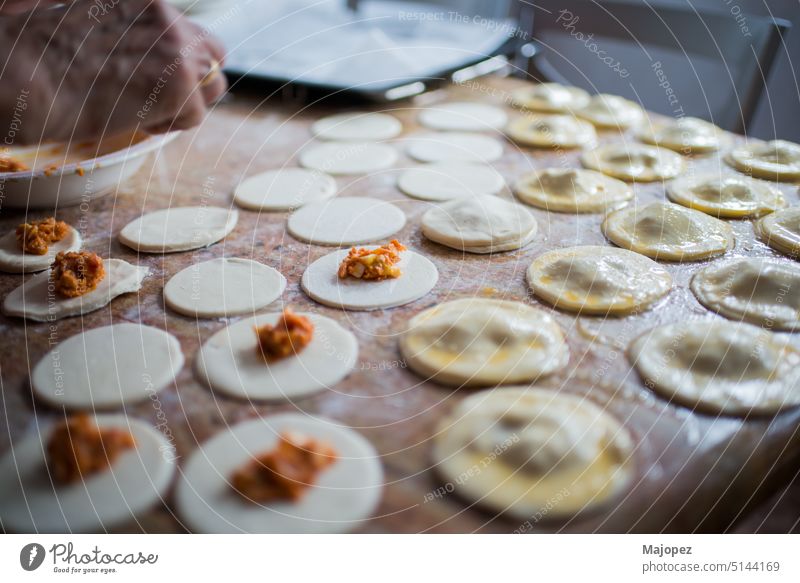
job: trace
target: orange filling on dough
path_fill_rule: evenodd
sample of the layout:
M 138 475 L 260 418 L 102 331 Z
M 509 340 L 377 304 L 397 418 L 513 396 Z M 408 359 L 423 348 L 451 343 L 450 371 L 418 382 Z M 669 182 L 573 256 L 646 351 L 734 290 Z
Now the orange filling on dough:
M 0 154 L 0 173 L 11 172 L 15 172 L 26 171 L 30 169 L 26 164 L 19 160 L 10 156 L 4 154 Z
M 399 277 L 402 273 L 396 265 L 401 259 L 400 252 L 405 251 L 406 247 L 396 240 L 392 240 L 389 244 L 374 249 L 352 248 L 347 256 L 340 265 L 338 271 L 338 277 L 343 279 L 347 277 L 368 280 L 381 280 Z
M 105 270 L 102 259 L 95 253 L 84 251 L 78 252 L 59 252 L 52 266 L 51 276 L 56 292 L 64 297 L 77 297 L 85 294 L 95 289 L 97 285 L 105 276 Z
M 20 224 L 16 230 L 16 238 L 24 252 L 36 255 L 43 255 L 47 253 L 50 244 L 62 240 L 69 232 L 69 226 L 63 221 L 56 221 L 54 217 L 28 223 Z
M 297 314 L 287 307 L 274 325 L 266 324 L 256 329 L 259 353 L 268 361 L 281 359 L 300 352 L 311 342 L 314 330 L 313 323 L 306 317 Z

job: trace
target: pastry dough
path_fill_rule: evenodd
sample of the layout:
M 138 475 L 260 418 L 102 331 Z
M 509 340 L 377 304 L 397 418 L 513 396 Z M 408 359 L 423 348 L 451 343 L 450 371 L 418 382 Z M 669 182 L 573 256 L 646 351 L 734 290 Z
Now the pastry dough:
M 758 221 L 754 227 L 756 234 L 766 243 L 774 249 L 784 254 L 796 259 L 800 253 L 800 207 L 790 207 L 768 215 Z
M 473 133 L 451 132 L 447 133 L 434 133 L 417 135 L 410 139 L 407 148 L 408 155 L 421 162 L 459 162 L 486 163 L 498 160 L 503 155 L 503 146 L 501 142 L 495 139 L 484 135 Z
M 47 252 L 42 255 L 23 252 L 14 230 L 0 238 L 0 270 L 9 273 L 28 273 L 46 270 L 50 267 L 59 252 L 79 251 L 82 244 L 82 238 L 77 230 L 69 226 L 68 234 L 60 240 L 49 244 Z
M 419 124 L 435 130 L 450 131 L 476 131 L 499 130 L 507 123 L 507 114 L 501 109 L 487 104 L 471 102 L 452 102 L 432 105 L 421 111 L 419 115 Z
M 182 270 L 172 277 L 164 287 L 164 296 L 166 305 L 178 313 L 192 317 L 205 318 L 227 317 L 253 313 L 268 305 L 280 297 L 286 286 L 286 279 L 282 274 L 273 268 L 258 262 L 242 258 L 220 258 L 204 262 L 196 263 Z
M 518 520 L 529 520 L 539 514 L 555 519 L 567 517 L 604 506 L 628 489 L 634 475 L 634 442 L 629 432 L 606 411 L 585 398 L 554 391 L 524 387 L 510 387 L 479 392 L 462 401 L 440 424 L 434 442 L 433 457 L 438 471 L 459 495 L 496 513 L 504 513 Z
M 523 206 L 491 195 L 481 195 L 457 199 L 432 208 L 426 212 L 422 219 L 422 232 L 428 239 L 457 250 L 473 253 L 490 253 L 517 249 L 526 245 L 533 240 L 537 232 L 537 223 L 532 214 Z
M 576 110 L 576 114 L 602 129 L 625 129 L 640 122 L 644 116 L 642 108 L 636 103 L 618 96 L 606 94 L 599 94 L 591 97 L 589 103 L 584 107 Z
M 689 117 L 684 117 L 667 121 L 656 122 L 653 126 L 644 128 L 640 131 L 639 138 L 644 142 L 686 154 L 701 154 L 717 150 L 729 141 L 725 132 L 715 125 L 699 118 Z
M 615 211 L 608 215 L 602 224 L 602 231 L 614 244 L 658 260 L 673 261 L 694 261 L 723 254 L 733 247 L 734 240 L 733 231 L 729 225 L 717 219 L 700 212 L 670 203 L 656 202 L 642 207 L 634 205 Z
M 394 165 L 397 159 L 397 152 L 391 145 L 377 143 L 339 142 L 330 142 L 312 146 L 300 153 L 300 164 L 306 168 L 334 175 L 344 175 L 367 174 L 387 169 Z
M 721 176 L 717 173 L 690 175 L 679 177 L 668 185 L 667 192 L 669 199 L 684 206 L 695 209 L 720 218 L 751 218 L 775 211 L 786 206 L 786 202 L 781 192 L 764 182 L 739 175 L 731 176 Z
M 756 177 L 769 180 L 784 181 L 795 181 L 800 179 L 800 144 L 793 143 L 783 140 L 776 140 L 767 142 L 751 142 L 737 147 L 730 151 L 726 158 L 726 162 L 738 170 Z
M 701 303 L 709 309 L 734 320 L 746 320 L 769 329 L 794 331 L 800 329 L 800 295 L 794 291 L 800 288 L 800 267 L 784 260 L 765 258 L 750 258 L 740 257 L 720 263 L 714 263 L 694 275 L 691 281 L 691 289 Z
M 381 141 L 393 138 L 402 133 L 402 124 L 393 116 L 383 113 L 359 112 L 349 112 L 324 117 L 313 124 L 311 130 L 316 137 L 323 140 L 367 142 L 372 141 Z
M 585 152 L 582 156 L 581 161 L 585 167 L 602 172 L 612 177 L 635 182 L 650 182 L 671 179 L 680 173 L 684 168 L 684 161 L 680 155 L 672 151 L 651 146 L 636 144 L 610 144 Z
M 548 314 L 519 302 L 476 298 L 465 298 L 440 304 L 428 309 L 411 319 L 408 329 L 401 335 L 400 344 L 401 351 L 409 366 L 419 374 L 440 383 L 455 386 L 482 386 L 528 382 L 561 369 L 567 364 L 569 352 L 560 328 Z
M 567 115 L 529 115 L 517 119 L 508 126 L 507 132 L 508 137 L 516 143 L 524 146 L 562 148 L 577 148 L 592 144 L 596 141 L 596 133 L 592 124 Z
M 275 400 L 300 398 L 332 387 L 346 377 L 355 366 L 358 354 L 358 345 L 355 336 L 332 319 L 314 314 L 299 314 L 310 319 L 315 328 L 311 342 L 296 354 L 267 363 L 259 352 L 255 328 L 266 324 L 275 325 L 282 313 L 269 313 L 240 321 L 214 334 L 202 347 L 196 360 L 196 373 L 198 378 L 214 390 L 233 397 L 250 400 Z
M 302 241 L 318 245 L 338 246 L 368 243 L 391 237 L 406 225 L 406 216 L 397 206 L 380 200 L 366 197 L 338 197 L 330 200 L 306 205 L 294 212 L 288 219 L 287 230 L 294 237 Z
M 33 276 L 11 292 L 6 298 L 3 304 L 3 313 L 10 316 L 15 316 L 41 322 L 50 321 L 73 316 L 86 314 L 104 307 L 119 295 L 138 291 L 149 271 L 148 267 L 132 265 L 120 259 L 107 259 L 103 261 L 105 276 L 92 291 L 80 296 L 67 298 L 54 294 L 51 287 L 50 270 Z
M 649 386 L 669 400 L 673 400 L 688 407 L 704 409 L 714 414 L 743 415 L 754 413 L 772 414 L 782 409 L 800 404 L 800 351 L 774 334 L 752 325 L 715 320 L 692 320 L 662 326 L 648 332 L 635 340 L 630 347 L 630 356 L 637 369 Z
M 151 398 L 172 382 L 185 361 L 178 340 L 171 335 L 157 328 L 130 323 L 122 323 L 90 330 L 71 337 L 59 344 L 39 361 L 31 375 L 31 384 L 34 394 L 44 401 L 58 407 L 90 410 L 117 407 L 138 402 Z
M 226 237 L 235 227 L 238 220 L 238 211 L 215 207 L 194 206 L 196 207 L 177 207 L 165 209 L 146 214 L 126 225 L 122 230 L 119 237 L 121 243 L 136 251 L 147 253 L 170 253 L 197 249 L 209 246 Z
M 536 295 L 556 307 L 582 313 L 608 315 L 623 315 L 644 310 L 666 295 L 671 288 L 672 278 L 666 270 L 652 260 L 631 251 L 603 246 L 581 246 L 551 251 L 536 258 L 528 269 L 527 276 L 528 283 Z
M 554 212 L 587 213 L 599 213 L 623 206 L 633 198 L 633 192 L 629 185 L 621 181 L 591 170 L 550 168 L 523 175 L 514 186 L 514 191 L 518 198 L 528 204 Z
M 240 183 L 236 188 L 234 194 L 234 203 L 246 209 L 260 211 L 278 211 L 291 210 L 308 203 L 329 199 L 335 195 L 337 189 L 335 180 L 330 176 L 321 172 L 298 168 L 284 168 L 269 171 L 249 177 Z
M 353 530 L 374 512 L 380 500 L 383 483 L 383 475 L 379 455 L 368 441 L 356 432 L 337 423 L 305 414 L 279 414 L 241 422 L 208 440 L 192 454 L 179 478 L 175 492 L 176 509 L 192 531 L 200 533 L 335 533 Z M 262 505 L 245 499 L 233 490 L 229 480 L 234 471 L 266 451 L 274 449 L 280 433 L 293 432 L 327 443 L 337 452 L 337 460 L 321 472 L 317 481 L 298 502 L 275 502 Z
M 490 195 L 500 192 L 505 187 L 505 182 L 501 174 L 488 165 L 459 162 L 441 162 L 408 169 L 398 178 L 398 188 L 406 194 L 415 198 L 432 201 L 446 201 L 460 197 L 485 194 Z
M 131 524 L 145 512 L 165 498 L 177 467 L 174 457 L 174 446 L 159 432 L 144 422 L 124 415 L 98 415 L 92 419 L 99 427 L 123 430 L 133 435 L 136 445 L 135 449 L 123 452 L 109 468 L 71 484 L 56 485 L 49 476 L 44 445 L 55 427 L 51 424 L 13 445 L 0 461 L 0 520 L 5 530 L 25 533 L 42 532 L 52 533 L 103 532 Z
M 556 83 L 540 83 L 517 90 L 512 95 L 512 100 L 515 105 L 524 109 L 552 113 L 569 113 L 589 105 L 590 97 L 586 91 L 577 87 L 566 86 Z

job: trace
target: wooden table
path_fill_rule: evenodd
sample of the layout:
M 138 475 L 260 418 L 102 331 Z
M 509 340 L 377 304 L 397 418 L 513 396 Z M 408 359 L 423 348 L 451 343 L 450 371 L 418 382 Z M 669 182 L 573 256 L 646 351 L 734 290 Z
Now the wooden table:
M 532 526 L 532 531 L 722 531 L 787 482 L 798 466 L 800 409 L 765 419 L 714 418 L 666 403 L 645 388 L 623 353 L 630 339 L 656 325 L 681 319 L 714 317 L 697 302 L 687 287 L 689 277 L 706 262 L 666 265 L 676 284 L 671 294 L 652 311 L 629 318 L 604 320 L 555 311 L 529 295 L 523 275 L 531 260 L 546 250 L 579 244 L 608 244 L 600 232 L 601 215 L 552 214 L 533 208 L 541 233 L 527 249 L 489 256 L 461 254 L 425 240 L 419 230 L 420 217 L 430 204 L 405 197 L 394 186 L 400 170 L 416 164 L 403 155 L 394 169 L 372 176 L 337 179 L 341 195 L 365 195 L 395 202 L 408 216 L 408 224 L 397 238 L 430 258 L 440 270 L 440 283 L 433 293 L 405 307 L 368 313 L 346 312 L 317 305 L 301 292 L 299 282 L 305 266 L 331 249 L 297 242 L 285 232 L 286 213 L 258 213 L 242 210 L 237 228 L 225 241 L 200 251 L 162 256 L 137 254 L 119 244 L 116 236 L 125 224 L 146 211 L 189 204 L 232 206 L 232 189 L 243 177 L 271 168 L 296 165 L 297 153 L 311 142 L 309 123 L 334 109 L 258 102 L 254 97 L 236 96 L 217 107 L 199 130 L 185 133 L 115 193 L 85 206 L 64 209 L 58 217 L 82 228 L 86 249 L 151 267 L 141 293 L 120 297 L 103 310 L 50 324 L 0 318 L 2 377 L 2 424 L 0 450 L 35 426 L 35 420 L 60 414 L 30 398 L 29 371 L 54 343 L 82 331 L 122 321 L 139 322 L 165 329 L 179 338 L 188 361 L 174 385 L 161 392 L 159 402 L 146 401 L 126 409 L 127 414 L 151 421 L 173 436 L 182 461 L 204 440 L 241 419 L 297 409 L 331 418 L 360 430 L 380 452 L 387 481 L 378 514 L 361 529 L 370 532 L 514 532 L 520 522 L 491 514 L 452 495 L 426 503 L 426 495 L 443 484 L 430 462 L 431 436 L 437 421 L 470 391 L 459 391 L 426 382 L 406 368 L 398 353 L 397 336 L 411 316 L 441 301 L 474 294 L 534 303 L 554 315 L 566 332 L 572 356 L 568 368 L 537 385 L 589 396 L 625 422 L 635 436 L 637 469 L 634 486 L 625 496 L 601 512 L 558 523 L 543 521 Z M 192 376 L 195 354 L 205 340 L 228 323 L 224 320 L 193 320 L 164 309 L 162 287 L 171 276 L 192 263 L 222 256 L 254 258 L 280 270 L 290 281 L 282 300 L 297 308 L 330 316 L 356 332 L 360 345 L 359 365 L 343 383 L 316 396 L 281 405 L 249 403 L 214 394 Z M 508 92 L 520 83 L 512 79 L 492 78 L 440 91 L 387 108 L 405 124 L 404 137 L 422 130 L 415 123 L 418 109 L 434 102 L 460 98 L 508 106 Z M 509 183 L 526 171 L 547 166 L 578 167 L 578 152 L 524 151 L 507 142 L 505 156 L 495 165 Z M 184 531 L 170 500 L 124 530 L 158 532 Z M 737 240 L 731 255 L 774 256 L 773 251 L 754 239 L 749 221 L 732 221 Z M 664 198 L 662 184 L 634 186 L 639 202 Z M 0 232 L 12 229 L 24 215 L 1 209 Z M 0 293 L 4 296 L 21 282 L 21 276 L 1 275 Z M 694 170 L 721 164 L 717 155 L 691 161 Z M 601 141 L 634 140 L 633 135 L 603 134 Z M 796 186 L 781 187 L 792 204 L 798 204 Z

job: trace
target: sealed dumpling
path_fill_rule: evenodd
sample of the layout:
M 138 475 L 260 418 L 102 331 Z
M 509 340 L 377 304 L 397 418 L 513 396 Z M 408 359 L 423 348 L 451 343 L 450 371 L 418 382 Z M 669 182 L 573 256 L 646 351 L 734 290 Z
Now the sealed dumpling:
M 618 96 L 606 94 L 599 94 L 592 97 L 587 105 L 576 112 L 577 115 L 587 120 L 599 128 L 606 129 L 625 129 L 639 123 L 643 119 L 644 113 L 641 107 L 636 103 Z
M 656 147 L 636 144 L 623 145 L 619 144 L 610 144 L 585 152 L 582 156 L 581 161 L 584 166 L 622 180 L 637 182 L 650 182 L 670 179 L 678 175 L 684 169 L 684 161 L 680 155 L 672 151 Z
M 594 213 L 602 212 L 623 206 L 633 198 L 633 191 L 626 183 L 592 170 L 549 168 L 524 175 L 515 184 L 514 191 L 518 198 L 524 202 L 553 212 Z
M 596 133 L 594 127 L 589 123 L 567 115 L 529 115 L 520 118 L 511 123 L 507 130 L 508 137 L 515 142 L 523 146 L 565 148 L 577 148 L 593 143 L 596 139 Z
M 588 93 L 582 89 L 576 87 L 566 86 L 556 83 L 540 83 L 515 91 L 512 95 L 513 103 L 518 107 L 529 110 L 553 113 L 567 113 L 586 106 L 589 102 L 590 98 Z
M 740 171 L 762 179 L 781 181 L 791 181 L 800 179 L 800 144 L 793 143 L 783 140 L 776 140 L 767 142 L 751 142 L 740 146 L 732 150 L 726 158 L 727 163 Z
M 781 192 L 766 183 L 743 176 L 722 176 L 713 173 L 697 175 L 687 175 L 679 178 L 670 183 L 667 190 L 668 196 L 673 202 L 722 218 L 744 218 L 761 216 L 786 206 L 786 202 Z
M 656 122 L 653 126 L 643 129 L 639 135 L 640 139 L 646 143 L 666 148 L 685 154 L 695 154 L 715 151 L 728 141 L 725 132 L 715 125 L 699 118 L 689 117 L 685 117 L 663 122 Z
M 800 253 L 800 207 L 791 207 L 768 215 L 756 223 L 754 228 L 757 235 L 767 244 L 774 249 L 795 259 Z

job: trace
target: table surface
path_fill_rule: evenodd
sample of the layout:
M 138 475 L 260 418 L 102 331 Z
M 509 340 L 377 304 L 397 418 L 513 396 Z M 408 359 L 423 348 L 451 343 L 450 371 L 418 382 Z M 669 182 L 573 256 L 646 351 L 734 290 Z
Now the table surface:
M 665 265 L 674 278 L 674 290 L 651 311 L 626 318 L 602 320 L 554 310 L 528 294 L 523 274 L 533 258 L 553 248 L 591 244 L 608 245 L 600 231 L 601 215 L 557 214 L 533 208 L 541 233 L 525 249 L 492 255 L 464 255 L 423 239 L 419 219 L 430 204 L 403 196 L 394 186 L 399 172 L 417 164 L 403 154 L 403 139 L 423 130 L 415 122 L 420 107 L 453 99 L 493 103 L 507 108 L 511 116 L 522 115 L 509 106 L 509 94 L 521 81 L 494 77 L 424 95 L 411 102 L 382 107 L 402 120 L 406 131 L 394 141 L 402 155 L 393 169 L 367 176 L 337 178 L 341 196 L 370 196 L 393 202 L 407 214 L 408 222 L 397 238 L 432 260 L 440 271 L 440 283 L 432 293 L 409 305 L 385 311 L 347 312 L 318 305 L 304 295 L 298 283 L 306 266 L 332 249 L 298 242 L 285 233 L 286 213 L 259 213 L 240 209 L 238 227 L 224 241 L 199 251 L 166 255 L 138 255 L 117 242 L 120 228 L 144 212 L 172 206 L 205 204 L 230 208 L 233 188 L 242 178 L 267 169 L 297 165 L 297 153 L 313 142 L 309 128 L 314 119 L 340 109 L 267 102 L 239 94 L 218 105 L 199 129 L 183 134 L 114 193 L 83 206 L 59 210 L 59 217 L 81 228 L 87 250 L 151 267 L 141 292 L 120 297 L 102 310 L 50 324 L 0 318 L 0 378 L 2 390 L 0 452 L 42 420 L 61 414 L 30 397 L 29 371 L 53 344 L 83 331 L 118 322 L 139 322 L 164 329 L 178 337 L 187 360 L 174 385 L 165 389 L 157 400 L 126 407 L 127 414 L 158 424 L 164 418 L 183 462 L 201 442 L 237 421 L 296 409 L 334 419 L 363 433 L 380 452 L 387 481 L 377 514 L 360 529 L 366 532 L 512 532 L 520 527 L 519 521 L 492 513 L 451 494 L 427 503 L 426 496 L 444 484 L 430 460 L 431 439 L 438 421 L 470 392 L 427 383 L 407 368 L 398 353 L 397 336 L 412 315 L 443 301 L 470 295 L 519 300 L 551 312 L 564 329 L 572 352 L 568 367 L 536 385 L 590 397 L 624 422 L 636 438 L 636 479 L 628 492 L 600 511 L 559 522 L 544 520 L 532 526 L 531 531 L 676 532 L 725 530 L 788 483 L 798 468 L 800 409 L 773 417 L 747 420 L 707 415 L 667 403 L 645 388 L 623 353 L 631 338 L 656 325 L 681 319 L 716 318 L 699 304 L 688 289 L 689 277 L 708 262 Z M 238 401 L 212 392 L 193 377 L 194 356 L 203 342 L 229 322 L 224 319 L 196 320 L 165 310 L 162 289 L 168 278 L 194 262 L 221 257 L 249 257 L 279 269 L 289 280 L 282 301 L 295 308 L 332 317 L 356 333 L 360 347 L 359 364 L 338 386 L 292 403 L 266 404 Z M 578 151 L 526 150 L 506 142 L 504 157 L 494 165 L 510 183 L 529 170 L 551 166 L 579 168 Z M 168 498 L 163 504 L 122 531 L 184 532 Z M 754 238 L 750 221 L 732 221 L 737 246 L 727 256 L 779 256 Z M 638 202 L 664 199 L 663 184 L 634 185 Z M 24 214 L 1 209 L 0 233 L 16 227 Z M 690 160 L 691 170 L 717 169 L 721 158 L 715 155 Z M 0 275 L 0 295 L 5 296 L 22 281 L 21 276 Z M 601 133 L 601 142 L 635 140 L 631 134 Z M 791 204 L 797 204 L 797 186 L 781 185 Z

